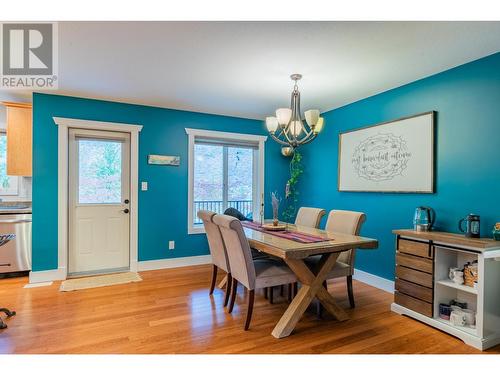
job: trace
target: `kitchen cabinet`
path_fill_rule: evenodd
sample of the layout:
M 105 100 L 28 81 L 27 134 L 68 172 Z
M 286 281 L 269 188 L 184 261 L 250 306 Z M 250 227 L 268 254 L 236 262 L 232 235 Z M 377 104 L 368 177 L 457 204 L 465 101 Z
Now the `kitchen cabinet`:
M 13 176 L 32 176 L 32 104 L 26 103 L 2 102 L 6 106 L 7 114 L 7 174 Z

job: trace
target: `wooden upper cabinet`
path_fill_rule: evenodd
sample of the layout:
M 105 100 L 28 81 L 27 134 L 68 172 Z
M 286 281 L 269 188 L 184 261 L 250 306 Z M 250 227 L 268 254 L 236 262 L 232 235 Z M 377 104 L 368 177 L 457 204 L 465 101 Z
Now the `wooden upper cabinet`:
M 32 176 L 32 104 L 26 103 L 2 102 L 6 106 L 7 112 L 7 174 L 14 176 Z

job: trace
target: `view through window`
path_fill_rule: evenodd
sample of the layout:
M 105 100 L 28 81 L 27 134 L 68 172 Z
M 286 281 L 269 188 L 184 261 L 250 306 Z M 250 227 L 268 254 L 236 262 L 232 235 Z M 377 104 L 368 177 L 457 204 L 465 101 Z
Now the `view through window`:
M 79 173 L 78 179 L 79 183 L 78 190 L 78 204 L 116 204 L 122 201 L 121 197 L 122 157 L 122 142 L 103 140 L 91 140 L 81 139 L 79 142 L 79 165 L 78 169 Z
M 194 191 L 193 214 L 194 224 L 202 224 L 195 214 L 200 210 L 209 210 L 218 213 L 222 213 L 229 207 L 234 207 L 244 215 L 250 218 L 254 215 L 253 211 L 254 181 L 254 148 L 235 145 L 196 143 L 194 149 Z
M 0 195 L 18 195 L 18 176 L 7 176 L 7 155 L 6 150 L 7 142 L 7 138 L 5 133 L 0 133 Z

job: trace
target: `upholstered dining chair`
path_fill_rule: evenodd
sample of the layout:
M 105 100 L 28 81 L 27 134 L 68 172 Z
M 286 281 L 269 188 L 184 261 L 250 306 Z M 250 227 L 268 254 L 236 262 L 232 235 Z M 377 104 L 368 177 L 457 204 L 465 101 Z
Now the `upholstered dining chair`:
M 325 230 L 331 232 L 335 232 L 354 235 L 359 235 L 362 225 L 366 219 L 366 215 L 362 212 L 339 210 L 331 210 L 328 216 Z M 336 264 L 328 276 L 326 280 L 343 277 L 346 277 L 348 295 L 351 308 L 355 307 L 354 295 L 353 293 L 352 278 L 354 271 L 355 249 L 351 249 L 341 253 L 338 258 Z M 320 260 L 320 256 L 314 256 L 306 259 L 306 264 L 310 267 L 315 267 Z
M 324 209 L 319 208 L 307 207 L 300 207 L 295 220 L 295 225 L 308 227 L 315 228 L 319 228 L 321 220 L 326 213 Z M 290 301 L 297 292 L 298 286 L 296 282 L 291 286 L 289 286 L 288 294 L 289 294 L 288 298 Z
M 213 265 L 211 283 L 209 293 L 209 295 L 212 295 L 215 287 L 217 277 L 218 269 L 221 269 L 226 272 L 227 277 L 224 302 L 223 306 L 227 306 L 231 290 L 232 278 L 226 251 L 219 227 L 212 221 L 216 213 L 211 211 L 201 210 L 197 212 L 198 219 L 202 220 L 206 233 Z
M 248 330 L 251 320 L 255 295 L 255 289 L 294 283 L 296 278 L 292 271 L 283 263 L 270 259 L 252 259 L 251 250 L 243 229 L 241 222 L 236 218 L 226 215 L 217 215 L 213 218 L 213 222 L 218 225 L 223 238 L 228 257 L 233 279 L 230 302 L 228 312 L 232 312 L 234 305 L 237 292 L 238 283 L 241 283 L 248 291 L 248 295 L 247 310 L 244 329 Z
M 323 216 L 324 216 L 326 212 L 324 209 L 308 207 L 300 207 L 296 217 L 295 224 L 296 225 L 304 226 L 314 228 L 318 228 L 321 220 Z

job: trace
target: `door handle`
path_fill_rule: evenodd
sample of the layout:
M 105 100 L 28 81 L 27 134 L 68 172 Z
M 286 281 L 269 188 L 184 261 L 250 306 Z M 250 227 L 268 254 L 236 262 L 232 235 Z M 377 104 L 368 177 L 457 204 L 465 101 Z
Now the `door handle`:
M 124 202 L 125 204 L 129 204 L 130 203 L 129 199 L 125 199 Z
M 127 214 L 130 212 L 128 208 L 126 208 L 122 211 Z

